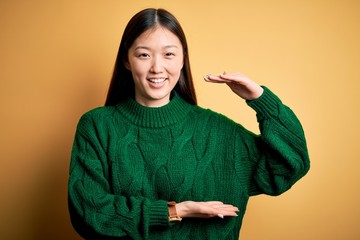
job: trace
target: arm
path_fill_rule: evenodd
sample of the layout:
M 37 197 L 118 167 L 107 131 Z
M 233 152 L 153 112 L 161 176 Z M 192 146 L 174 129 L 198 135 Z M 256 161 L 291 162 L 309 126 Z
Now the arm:
M 254 163 L 252 183 L 249 184 L 249 195 L 254 195 L 263 193 L 271 195 L 278 195 L 286 191 L 309 171 L 310 164 L 305 136 L 301 125 L 295 114 L 276 97 L 271 91 L 264 87 L 264 94 L 259 98 L 248 102 L 249 106 L 256 110 L 261 134 L 260 136 L 255 136 L 253 139 L 248 141 L 253 145 L 247 149 L 253 149 L 248 152 L 248 156 Z
M 96 127 L 90 115 L 84 115 L 78 125 L 73 148 L 70 169 L 68 192 L 69 209 L 72 223 L 76 231 L 86 239 L 109 239 L 129 236 L 133 239 L 146 239 L 152 231 L 157 231 L 162 228 L 165 229 L 171 226 L 169 222 L 169 208 L 166 200 L 155 199 L 150 199 L 139 196 L 123 196 L 112 193 L 114 192 L 109 173 L 106 149 L 107 149 L 106 136 L 102 136 L 104 130 L 98 131 L 102 126 Z M 231 216 L 236 216 L 237 207 L 216 201 L 204 202 L 185 201 L 176 204 L 176 210 L 179 217 L 183 218 L 192 217 L 203 218 Z M 122 192 L 119 189 L 115 192 Z
M 295 114 L 276 97 L 271 91 L 264 87 L 263 88 L 248 78 L 241 74 L 223 74 L 219 76 L 209 76 L 205 79 L 210 82 L 221 83 L 226 83 L 231 89 L 235 93 L 247 101 L 248 105 L 254 109 L 257 113 L 257 117 L 260 127 L 261 135 L 257 136 L 241 128 L 237 132 L 237 141 L 235 147 L 235 156 L 239 161 L 237 166 L 237 172 L 246 179 L 249 195 L 254 195 L 263 193 L 271 195 L 278 195 L 286 191 L 297 181 L 306 174 L 309 169 L 310 165 L 305 136 L 301 125 Z
M 142 197 L 113 195 L 112 187 L 108 174 L 107 156 L 102 143 L 96 137 L 98 134 L 90 117 L 85 116 L 80 120 L 74 142 L 72 153 L 68 190 L 69 209 L 73 225 L 80 235 L 86 238 L 88 237 L 98 239 L 105 236 L 118 237 L 129 236 L 135 239 L 140 239 L 145 238 L 153 227 L 165 227 L 169 225 L 168 220 L 168 214 L 167 201 L 161 200 L 152 200 Z

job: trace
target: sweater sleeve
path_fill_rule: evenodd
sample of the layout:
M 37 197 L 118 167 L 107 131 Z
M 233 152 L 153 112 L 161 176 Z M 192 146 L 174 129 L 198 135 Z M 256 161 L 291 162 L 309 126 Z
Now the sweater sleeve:
M 248 194 L 250 195 L 266 194 L 275 196 L 281 194 L 290 189 L 292 185 L 305 175 L 309 171 L 310 164 L 304 131 L 298 119 L 290 108 L 282 104 L 281 100 L 267 88 L 263 86 L 264 92 L 258 99 L 247 101 L 248 105 L 254 109 L 257 113 L 257 119 L 259 123 L 260 135 L 256 135 L 248 132 L 244 135 L 244 130 L 241 131 L 240 137 L 242 144 L 238 142 L 235 146 L 236 153 L 240 159 L 241 166 L 236 166 L 245 176 Z M 246 172 L 242 171 L 246 168 Z
M 133 196 L 124 196 L 113 194 L 111 180 L 108 175 L 108 170 L 110 167 L 107 161 L 106 147 L 99 139 L 99 131 L 96 130 L 92 119 L 85 114 L 80 121 L 78 125 L 73 146 L 70 167 L 70 174 L 68 184 L 68 202 L 71 219 L 73 226 L 78 233 L 86 239 L 117 239 L 120 237 L 135 239 L 142 239 L 146 238 L 153 227 L 169 227 L 167 202 L 163 200 L 151 200 L 143 197 Z

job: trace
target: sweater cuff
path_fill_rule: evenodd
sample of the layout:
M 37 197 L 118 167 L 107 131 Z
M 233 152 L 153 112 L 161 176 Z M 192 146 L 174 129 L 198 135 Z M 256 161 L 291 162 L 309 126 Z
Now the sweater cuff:
M 150 206 L 149 207 L 149 225 L 150 227 L 155 226 L 169 226 L 168 212 L 168 208 L 167 203 L 166 201 L 161 200 L 159 201 L 152 202 Z
M 279 107 L 282 103 L 280 99 L 272 92 L 266 87 L 265 86 L 261 86 L 264 90 L 263 94 L 258 98 L 253 100 L 248 100 L 246 101 L 248 105 L 256 111 L 258 115 L 258 117 L 271 117 L 278 116 L 279 114 Z

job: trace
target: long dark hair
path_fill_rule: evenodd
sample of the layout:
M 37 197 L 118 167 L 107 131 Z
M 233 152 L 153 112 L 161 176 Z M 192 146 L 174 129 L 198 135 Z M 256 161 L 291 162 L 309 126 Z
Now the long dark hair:
M 193 80 L 190 67 L 188 49 L 186 38 L 181 26 L 177 19 L 169 12 L 163 9 L 148 8 L 139 12 L 133 16 L 127 25 L 124 31 L 116 60 L 113 74 L 106 99 L 105 106 L 115 105 L 131 97 L 134 97 L 135 92 L 134 83 L 131 72 L 125 67 L 125 63 L 127 60 L 129 49 L 135 40 L 144 32 L 159 25 L 166 28 L 177 36 L 182 44 L 183 50 L 184 61 L 179 80 L 173 90 L 185 100 L 191 104 L 196 105 L 197 101 L 193 83 Z

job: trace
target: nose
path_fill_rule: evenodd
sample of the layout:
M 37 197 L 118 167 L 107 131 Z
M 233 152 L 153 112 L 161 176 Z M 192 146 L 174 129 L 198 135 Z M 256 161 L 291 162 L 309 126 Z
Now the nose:
M 161 58 L 162 57 L 157 56 L 155 57 L 153 57 L 152 62 L 151 69 L 150 67 L 150 72 L 155 73 L 159 73 L 163 72 L 163 62 Z

